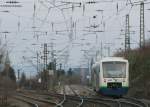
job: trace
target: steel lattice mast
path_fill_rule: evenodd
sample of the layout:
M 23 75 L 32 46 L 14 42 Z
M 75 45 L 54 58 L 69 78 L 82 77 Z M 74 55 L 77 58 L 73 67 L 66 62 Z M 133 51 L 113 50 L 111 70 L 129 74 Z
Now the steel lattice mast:
M 130 31 L 129 26 L 130 28 L 129 23 L 129 14 L 126 15 L 126 20 L 125 33 L 125 51 L 130 50 Z
M 141 2 L 140 5 L 140 48 L 145 46 L 145 36 L 144 23 L 144 2 Z

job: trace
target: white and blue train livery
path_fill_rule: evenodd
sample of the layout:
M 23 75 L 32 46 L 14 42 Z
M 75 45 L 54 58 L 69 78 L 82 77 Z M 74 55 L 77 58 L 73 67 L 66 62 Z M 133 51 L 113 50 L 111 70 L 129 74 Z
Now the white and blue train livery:
M 129 65 L 128 60 L 125 59 L 120 57 L 107 57 L 100 60 L 94 64 L 93 63 L 91 77 L 92 82 L 92 86 L 95 91 L 99 92 L 104 95 L 117 96 L 121 96 L 127 93 L 128 92 L 129 84 Z

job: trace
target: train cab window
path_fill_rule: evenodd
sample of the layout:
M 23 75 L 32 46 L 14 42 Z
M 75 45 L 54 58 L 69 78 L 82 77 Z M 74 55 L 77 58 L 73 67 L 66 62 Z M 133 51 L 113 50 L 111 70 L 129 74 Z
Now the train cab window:
M 102 64 L 103 70 L 103 74 L 104 78 L 125 78 L 126 76 L 126 63 L 125 62 L 121 62 L 113 61 L 111 62 L 103 62 Z

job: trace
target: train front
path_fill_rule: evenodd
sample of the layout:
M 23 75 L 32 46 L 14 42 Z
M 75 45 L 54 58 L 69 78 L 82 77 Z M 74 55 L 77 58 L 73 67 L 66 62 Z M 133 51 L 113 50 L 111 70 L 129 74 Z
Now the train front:
M 124 59 L 120 60 L 114 60 L 106 61 L 108 60 L 102 61 L 101 66 L 101 77 L 100 84 L 101 82 L 100 89 L 101 93 L 105 95 L 116 96 L 121 96 L 127 93 L 129 85 L 129 76 L 128 67 L 129 65 L 127 60 L 123 60 Z

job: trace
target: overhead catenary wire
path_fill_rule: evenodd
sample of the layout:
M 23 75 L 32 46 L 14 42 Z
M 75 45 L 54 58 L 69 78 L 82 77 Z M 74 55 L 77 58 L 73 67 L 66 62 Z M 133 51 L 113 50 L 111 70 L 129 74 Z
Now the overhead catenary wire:
M 43 28 L 49 24 L 46 23 L 49 23 L 50 25 L 51 20 L 49 19 L 49 15 L 51 11 L 50 7 L 51 8 L 55 8 L 60 9 L 58 10 L 62 12 L 62 17 L 64 17 L 62 21 L 55 22 L 54 20 L 53 24 L 54 22 L 53 28 L 53 32 L 54 32 L 59 29 L 55 29 L 55 25 L 60 24 L 65 25 L 64 29 L 66 29 L 65 33 L 63 34 L 67 36 L 68 36 L 68 35 L 70 31 L 69 25 L 70 23 L 68 18 L 67 20 L 67 17 L 62 10 L 62 8 L 66 6 L 67 8 L 69 5 L 69 3 L 63 3 L 57 4 L 58 1 L 56 0 L 54 2 L 50 2 L 47 0 L 41 0 L 42 2 L 38 5 L 45 7 L 45 9 L 49 9 L 45 12 L 47 12 L 45 16 L 45 14 L 44 12 L 45 17 L 41 19 L 40 18 L 40 17 L 35 16 L 35 20 L 40 22 L 41 24 L 37 26 L 38 28 L 36 29 L 40 30 L 45 29 Z M 112 20 L 116 20 L 116 17 L 118 20 L 120 15 L 121 17 L 121 12 L 122 12 L 127 9 L 131 9 L 129 10 L 128 11 L 129 15 L 134 6 L 136 6 L 137 3 L 130 1 L 132 0 L 127 0 L 127 5 L 126 5 L 119 7 L 119 4 L 117 7 L 117 15 L 115 11 L 114 13 L 114 14 L 107 17 L 107 16 L 103 18 L 103 22 L 106 22 L 106 25 L 108 20 L 109 20 L 113 22 Z M 28 18 L 33 21 L 33 17 L 27 16 L 21 16 L 17 14 L 15 15 L 19 18 L 20 16 L 20 22 L 24 20 L 21 19 L 25 18 Z M 74 22 L 79 23 L 79 20 L 81 24 L 83 22 L 81 21 L 89 18 L 85 13 L 83 16 L 84 17 L 80 19 L 80 18 L 76 21 Z M 108 3 L 108 2 L 110 3 L 119 2 L 119 0 L 102 0 L 101 3 Z M 85 32 L 81 30 L 78 28 L 77 27 L 76 32 L 77 34 L 75 35 L 80 35 L 78 32 L 82 32 L 83 33 L 84 32 L 85 34 Z M 20 34 L 24 32 L 22 31 L 26 31 L 24 30 L 26 29 L 22 28 L 24 26 L 20 26 L 21 30 L 18 30 Z M 29 28 L 31 24 L 30 24 L 26 27 Z M 51 34 L 50 32 L 52 31 L 48 30 L 49 34 Z M 37 10 L 35 13 L 38 14 L 39 14 Z M 82 10 L 85 12 L 87 12 L 84 9 Z M 148 4 L 148 2 L 145 2 L 145 4 Z M 52 34 L 55 36 L 58 34 Z M 47 5 L 43 4 L 46 3 L 47 3 Z M 108 32 L 108 30 L 104 31 L 107 32 Z M 121 25 L 120 23 L 119 27 Z M 119 23 L 121 22 L 120 20 Z M 124 0 L 120 0 L 122 1 Z M 113 9 L 115 10 L 115 8 Z M 50 8 L 50 12 L 49 10 Z M 18 27 L 19 28 L 19 24 Z M 72 46 L 71 44 L 70 46 Z M 85 5 L 86 7 L 86 4 Z M 75 10 L 74 11 L 75 13 Z M 82 34 L 81 35 L 82 36 Z

